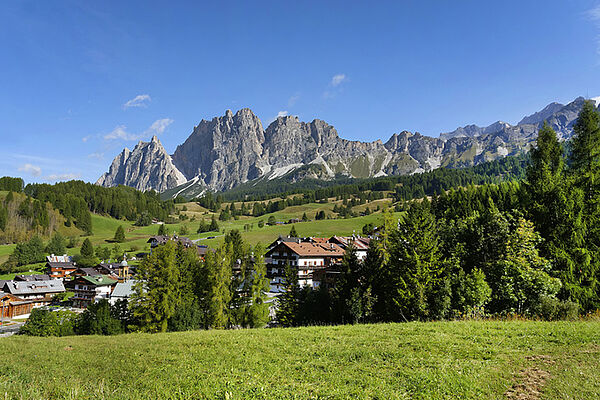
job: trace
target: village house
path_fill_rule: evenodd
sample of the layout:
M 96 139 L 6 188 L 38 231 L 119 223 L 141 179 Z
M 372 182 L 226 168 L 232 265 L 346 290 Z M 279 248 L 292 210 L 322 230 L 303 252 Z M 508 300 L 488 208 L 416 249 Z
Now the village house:
M 33 307 L 45 305 L 50 303 L 54 295 L 65 292 L 65 288 L 62 281 L 57 279 L 51 279 L 53 280 L 41 281 L 6 281 L 0 290 L 24 300 L 33 300 Z
M 0 321 L 13 318 L 19 316 L 24 316 L 30 314 L 32 309 L 35 304 L 35 300 L 25 300 L 9 293 L 0 292 Z
M 366 258 L 370 243 L 370 238 L 361 237 L 357 236 L 344 237 L 338 236 L 332 236 L 327 242 L 336 244 L 341 247 L 344 251 L 351 245 L 354 247 L 358 260 L 362 261 Z
M 114 305 L 117 301 L 122 300 L 129 300 L 132 295 L 133 295 L 135 291 L 134 289 L 136 282 L 135 280 L 129 280 L 122 282 L 118 282 L 115 286 L 113 291 L 110 296 L 109 302 Z
M 33 274 L 31 275 L 19 274 L 15 276 L 13 280 L 16 281 L 44 281 L 52 279 L 49 275 L 43 274 Z
M 51 255 L 46 257 L 47 260 L 45 268 L 46 268 L 46 274 L 52 277 L 52 279 L 63 279 L 69 276 L 73 272 L 77 269 L 76 264 L 72 261 L 72 257 L 67 255 L 59 256 Z
M 151 250 L 158 246 L 163 245 L 170 241 L 173 241 L 177 243 L 181 243 L 185 248 L 194 247 L 195 243 L 187 237 L 180 237 L 175 235 L 171 237 L 167 235 L 156 235 L 158 236 L 153 236 L 148 239 L 147 243 L 150 243 Z
M 74 279 L 72 283 L 74 295 L 72 299 L 74 307 L 85 308 L 90 304 L 98 301 L 102 299 L 109 299 L 112 291 L 118 280 L 112 278 L 107 275 L 98 275 L 96 276 L 80 276 Z
M 315 288 L 319 286 L 320 281 L 314 278 L 315 272 L 328 269 L 340 263 L 344 255 L 344 250 L 336 244 L 332 243 L 315 243 L 297 238 L 279 238 L 270 248 L 265 255 L 265 262 L 267 269 L 267 275 L 270 280 L 270 291 L 277 293 L 282 292 L 286 265 L 290 265 L 296 269 L 298 274 L 298 282 L 300 286 L 307 286 Z

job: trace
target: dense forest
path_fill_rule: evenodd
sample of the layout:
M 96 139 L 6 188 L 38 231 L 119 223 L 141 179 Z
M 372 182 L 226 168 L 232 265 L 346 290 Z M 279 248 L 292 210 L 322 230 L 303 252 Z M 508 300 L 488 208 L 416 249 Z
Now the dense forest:
M 484 163 L 476 166 L 458 169 L 440 168 L 427 172 L 412 175 L 392 176 L 366 179 L 340 178 L 329 181 L 313 179 L 306 179 L 292 183 L 283 178 L 274 179 L 270 181 L 252 182 L 219 194 L 221 202 L 242 201 L 262 201 L 297 194 L 303 194 L 307 197 L 318 200 L 343 194 L 357 194 L 364 191 L 378 191 L 395 190 L 396 186 L 405 188 L 398 193 L 404 199 L 421 197 L 434 194 L 450 188 L 472 184 L 478 185 L 490 183 L 498 183 L 506 180 L 519 179 L 524 177 L 525 166 L 527 162 L 527 154 L 515 155 L 498 160 Z
M 22 193 L 10 191 L 5 195 L 0 195 L 0 244 L 4 244 L 15 243 L 25 241 L 34 236 L 49 237 L 58 227 L 64 223 L 64 219 L 57 210 L 53 208 L 50 204 L 27 196 Z M 16 187 L 8 185 L 11 189 Z
M 311 291 L 298 287 L 296 274 L 290 270 L 286 275 L 286 293 L 282 296 L 278 319 L 285 325 L 371 321 L 398 321 L 444 319 L 464 316 L 503 315 L 512 314 L 549 319 L 571 318 L 600 308 L 600 228 L 600 116 L 591 103 L 587 101 L 575 125 L 570 154 L 566 157 L 554 131 L 547 125 L 541 129 L 526 169 L 526 177 L 523 181 L 461 188 L 408 204 L 406 216 L 397 222 L 388 214 L 377 238 L 373 239 L 365 262 L 359 262 L 352 250 L 346 254 L 336 289 Z
M 240 215 L 258 216 L 282 210 L 287 207 L 318 202 L 324 202 L 333 197 L 346 200 L 354 197 L 361 201 L 357 204 L 384 198 L 384 192 L 394 192 L 395 201 L 403 201 L 438 194 L 453 188 L 471 185 L 481 185 L 523 179 L 528 158 L 526 154 L 484 163 L 478 166 L 461 169 L 440 168 L 432 171 L 408 176 L 395 176 L 361 180 L 345 178 L 331 181 L 307 180 L 290 184 L 283 183 L 275 185 L 272 181 L 263 183 L 249 189 L 235 189 L 222 193 L 214 194 L 210 192 L 194 200 L 200 205 L 214 212 L 221 212 L 222 221 Z M 233 202 L 244 202 L 237 211 Z M 175 202 L 185 202 L 185 199 L 177 198 Z M 350 212 L 346 211 L 342 215 L 352 216 Z M 224 203 L 231 203 L 223 208 Z
M 142 224 L 148 225 L 153 217 L 165 221 L 169 214 L 174 211 L 174 201 L 161 201 L 159 195 L 155 191 L 142 192 L 128 186 L 120 186 L 108 188 L 81 181 L 70 181 L 62 182 L 53 185 L 45 184 L 28 184 L 24 190 L 27 195 L 42 201 L 48 201 L 61 211 L 66 218 L 76 215 L 80 206 L 84 205 L 89 211 L 119 219 L 126 219 L 130 221 L 138 221 Z

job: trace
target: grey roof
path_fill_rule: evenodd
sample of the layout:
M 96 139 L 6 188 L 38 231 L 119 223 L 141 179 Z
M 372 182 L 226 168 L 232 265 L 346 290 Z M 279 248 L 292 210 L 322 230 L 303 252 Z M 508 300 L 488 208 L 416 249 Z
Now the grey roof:
M 134 292 L 134 286 L 136 282 L 135 280 L 129 280 L 124 282 L 120 282 L 116 284 L 111 295 L 111 298 L 127 298 L 131 296 Z
M 94 276 L 103 275 L 95 269 L 93 268 L 78 268 L 77 271 L 81 271 L 84 274 L 90 276 Z
M 46 281 L 10 281 L 5 283 L 4 290 L 14 295 L 19 295 L 38 294 L 42 295 L 48 293 L 56 293 L 65 292 L 65 288 L 61 280 L 48 280 Z
M 29 275 L 19 274 L 21 275 L 16 275 L 14 279 L 16 281 L 46 281 L 51 279 L 49 275 L 45 274 L 37 274 Z

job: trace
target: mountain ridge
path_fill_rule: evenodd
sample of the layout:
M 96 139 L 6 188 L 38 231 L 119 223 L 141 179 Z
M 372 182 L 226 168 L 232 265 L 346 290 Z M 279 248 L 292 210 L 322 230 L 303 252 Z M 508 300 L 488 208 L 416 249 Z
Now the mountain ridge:
M 467 125 L 450 132 L 441 133 L 439 138 L 432 137 L 406 131 L 395 133 L 385 142 L 380 139 L 370 142 L 353 141 L 341 138 L 335 128 L 319 118 L 305 123 L 296 116 L 283 116 L 277 118 L 264 128 L 260 119 L 248 108 L 243 108 L 234 113 L 228 109 L 223 116 L 200 121 L 186 140 L 177 147 L 173 155 L 169 155 L 156 137 L 150 142 L 139 142 L 132 152 L 125 148 L 113 161 L 108 171 L 96 183 L 107 187 L 122 184 L 145 190 L 163 191 L 184 185 L 197 187 L 195 191 L 199 193 L 205 190 L 223 191 L 257 179 L 275 179 L 307 165 L 319 166 L 305 171 L 305 177 L 330 180 L 339 177 L 365 178 L 392 175 L 403 175 L 427 171 L 441 167 L 457 168 L 473 165 L 526 151 L 535 139 L 543 121 L 548 121 L 561 139 L 568 139 L 572 133 L 572 126 L 585 99 L 580 97 L 566 105 L 551 103 L 543 109 L 525 117 L 516 125 L 498 121 L 486 127 Z

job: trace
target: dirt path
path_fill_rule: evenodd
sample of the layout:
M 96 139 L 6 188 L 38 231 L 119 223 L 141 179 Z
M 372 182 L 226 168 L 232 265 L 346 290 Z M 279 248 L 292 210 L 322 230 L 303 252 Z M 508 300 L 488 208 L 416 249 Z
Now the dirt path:
M 555 363 L 549 356 L 541 355 L 535 356 L 527 356 L 526 359 L 530 362 L 536 364 L 520 371 L 513 386 L 506 392 L 506 398 L 520 400 L 532 400 L 539 399 L 541 395 L 541 391 L 546 381 L 550 377 L 550 373 L 541 368 L 545 365 L 550 365 Z

